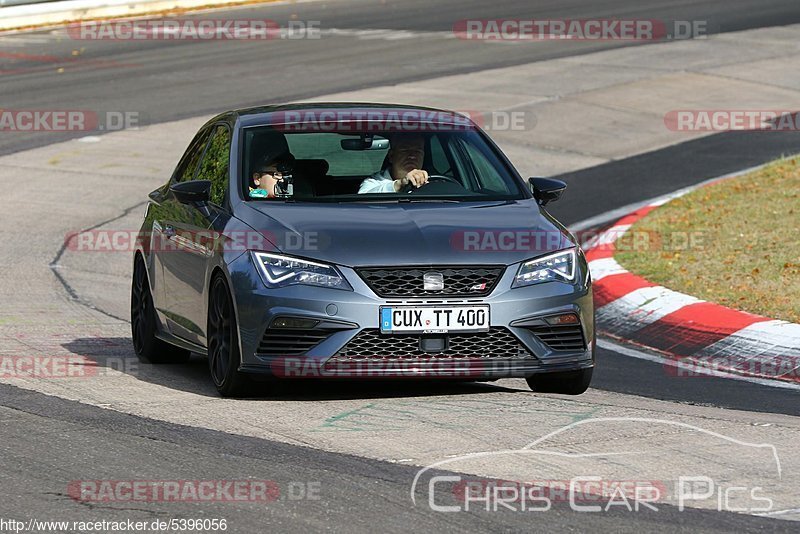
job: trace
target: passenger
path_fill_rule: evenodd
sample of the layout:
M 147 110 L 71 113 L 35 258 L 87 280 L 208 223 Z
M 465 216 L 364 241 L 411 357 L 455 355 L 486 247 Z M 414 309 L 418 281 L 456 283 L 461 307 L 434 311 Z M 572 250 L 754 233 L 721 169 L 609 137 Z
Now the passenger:
M 251 185 L 249 189 L 249 198 L 275 198 L 275 185 L 283 180 L 281 173 L 277 170 L 278 162 L 271 162 L 273 163 L 258 165 L 254 171 Z
M 294 157 L 290 152 L 285 135 L 279 131 L 268 129 L 258 134 L 252 141 L 251 147 L 252 175 L 248 194 L 249 198 L 276 198 L 275 185 L 283 180 L 283 175 L 277 170 L 285 165 L 291 166 Z

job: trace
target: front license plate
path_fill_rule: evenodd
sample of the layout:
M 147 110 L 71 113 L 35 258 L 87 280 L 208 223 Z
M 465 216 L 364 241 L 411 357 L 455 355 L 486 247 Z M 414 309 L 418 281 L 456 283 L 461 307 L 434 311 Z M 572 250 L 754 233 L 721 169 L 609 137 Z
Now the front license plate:
M 490 330 L 489 305 L 465 305 L 463 306 L 384 306 L 380 308 L 381 333 L 433 333 L 456 332 L 484 332 Z

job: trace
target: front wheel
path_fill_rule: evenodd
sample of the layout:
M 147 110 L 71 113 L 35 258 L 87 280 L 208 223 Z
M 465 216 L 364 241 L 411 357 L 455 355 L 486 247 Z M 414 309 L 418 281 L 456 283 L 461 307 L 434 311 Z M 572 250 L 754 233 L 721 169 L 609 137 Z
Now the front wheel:
M 247 376 L 239 371 L 240 355 L 238 343 L 238 330 L 233 309 L 233 303 L 225 280 L 222 276 L 218 276 L 213 279 L 210 293 L 208 317 L 208 357 L 210 373 L 215 386 L 221 395 L 227 397 L 237 397 L 246 394 L 249 384 L 249 380 Z
M 579 369 L 581 370 L 552 373 L 547 373 L 537 374 L 527 378 L 526 380 L 529 386 L 534 392 L 547 393 L 553 393 L 569 395 L 579 395 L 585 392 L 588 388 L 592 378 L 593 368 Z

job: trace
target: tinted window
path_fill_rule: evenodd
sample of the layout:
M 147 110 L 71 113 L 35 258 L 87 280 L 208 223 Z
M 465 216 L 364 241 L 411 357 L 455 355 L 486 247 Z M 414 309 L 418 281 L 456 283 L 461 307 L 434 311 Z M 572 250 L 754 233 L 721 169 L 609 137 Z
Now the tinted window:
M 204 129 L 199 132 L 193 140 L 186 151 L 175 173 L 175 177 L 176 181 L 180 182 L 192 179 L 205 147 L 210 131 L 209 129 Z
M 218 125 L 214 129 L 201 164 L 195 178 L 197 180 L 210 180 L 212 185 L 210 198 L 212 202 L 218 205 L 222 205 L 227 191 L 231 135 L 229 129 L 223 125 Z
M 276 169 L 278 178 L 270 178 L 268 188 L 257 197 L 250 193 L 250 200 L 277 199 L 322 200 L 343 202 L 360 201 L 379 197 L 383 200 L 414 194 L 413 198 L 439 198 L 465 200 L 500 200 L 524 198 L 517 180 L 495 150 L 479 132 L 472 129 L 445 128 L 441 131 L 413 130 L 408 131 L 376 129 L 366 132 L 295 131 L 266 127 L 246 128 L 244 138 L 252 142 L 243 146 L 242 158 L 244 162 L 260 161 L 266 157 L 287 170 Z M 402 174 L 408 165 L 417 166 L 432 176 L 428 185 L 417 190 L 389 191 L 380 182 L 388 179 L 386 171 L 380 176 L 372 176 L 384 168 L 384 164 L 398 154 L 402 157 L 389 172 Z M 251 173 L 245 163 L 243 176 L 250 177 Z M 247 194 L 249 183 L 243 179 L 242 187 Z

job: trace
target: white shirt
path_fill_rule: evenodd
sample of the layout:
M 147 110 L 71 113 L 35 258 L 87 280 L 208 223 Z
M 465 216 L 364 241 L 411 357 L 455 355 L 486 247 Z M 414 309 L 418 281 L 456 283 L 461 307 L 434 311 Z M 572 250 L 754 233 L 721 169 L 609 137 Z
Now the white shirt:
M 377 172 L 367 178 L 362 182 L 358 191 L 359 194 L 368 193 L 395 193 L 394 184 L 394 180 L 391 176 L 389 168 Z

